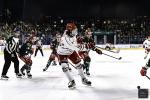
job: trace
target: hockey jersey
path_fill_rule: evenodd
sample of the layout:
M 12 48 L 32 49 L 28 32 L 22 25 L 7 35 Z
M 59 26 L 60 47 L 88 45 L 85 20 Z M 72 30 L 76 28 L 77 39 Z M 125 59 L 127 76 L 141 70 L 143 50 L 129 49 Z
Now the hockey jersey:
M 150 41 L 148 39 L 143 42 L 143 47 L 146 49 L 150 49 Z
M 27 42 L 23 44 L 19 50 L 19 52 L 20 56 L 24 56 L 29 54 L 33 54 L 32 45 L 32 43 L 28 41 Z
M 80 44 L 81 45 L 77 44 L 77 41 L 76 36 L 72 37 L 71 37 L 67 35 L 66 34 L 65 32 L 64 35 L 62 37 L 60 42 L 58 46 L 57 53 L 61 55 L 71 55 L 74 51 L 78 51 L 86 49 L 85 46 Z
M 81 36 L 77 37 L 77 42 L 78 44 L 82 44 L 86 45 L 91 44 L 91 43 L 95 45 L 95 43 L 92 37 L 88 38 L 87 36 L 79 37 Z M 82 51 L 88 51 L 92 48 L 85 48 L 87 49 L 83 49 Z
M 19 50 L 19 39 L 12 36 L 13 37 L 8 38 L 6 41 L 5 49 L 6 49 L 9 54 L 13 53 L 14 52 L 18 52 Z

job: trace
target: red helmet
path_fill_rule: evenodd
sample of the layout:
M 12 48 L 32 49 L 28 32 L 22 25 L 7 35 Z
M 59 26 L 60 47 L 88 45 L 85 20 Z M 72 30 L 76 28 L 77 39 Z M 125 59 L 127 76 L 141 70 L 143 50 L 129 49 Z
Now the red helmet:
M 72 31 L 73 30 L 77 28 L 75 24 L 73 23 L 68 23 L 66 26 L 66 30 Z
M 66 26 L 66 31 L 67 29 L 66 34 L 71 37 L 78 35 L 76 34 L 78 34 L 76 25 L 73 23 L 68 23 Z

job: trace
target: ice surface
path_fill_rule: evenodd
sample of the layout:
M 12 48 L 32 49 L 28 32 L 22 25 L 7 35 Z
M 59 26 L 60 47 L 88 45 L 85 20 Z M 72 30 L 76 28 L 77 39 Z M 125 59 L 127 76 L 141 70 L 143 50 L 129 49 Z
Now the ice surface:
M 38 53 L 37 57 L 32 57 L 33 61 L 32 71 L 31 72 L 34 78 L 30 79 L 25 78 L 21 79 L 17 79 L 14 73 L 14 71 L 13 62 L 7 74 L 10 77 L 8 81 L 0 80 L 0 100 L 138 100 L 138 95 L 137 86 L 141 86 L 141 88 L 146 88 L 150 89 L 150 80 L 149 80 L 145 77 L 140 76 L 140 70 L 142 66 L 144 66 L 148 59 L 144 60 L 144 50 L 121 50 L 119 54 L 120 55 L 108 52 L 104 52 L 118 57 L 120 56 L 123 57 L 122 60 L 118 60 L 108 57 L 104 55 L 99 55 L 92 51 L 90 52 L 91 60 L 92 58 L 90 70 L 91 76 L 87 78 L 92 82 L 92 86 L 86 86 L 81 83 L 81 80 L 76 70 L 72 67 L 72 73 L 75 79 L 76 83 L 76 89 L 72 90 L 68 89 L 67 85 L 68 81 L 66 77 L 62 71 L 61 66 L 57 65 L 58 66 L 50 66 L 48 70 L 49 71 L 43 72 L 42 70 L 45 66 L 49 57 L 50 53 L 50 51 L 45 49 L 43 58 L 40 53 L 39 55 Z M 0 73 L 2 70 L 4 62 L 3 59 L 3 55 L 0 55 Z M 20 64 L 20 68 L 23 64 L 21 60 Z M 148 75 L 150 76 L 150 68 L 148 71 Z

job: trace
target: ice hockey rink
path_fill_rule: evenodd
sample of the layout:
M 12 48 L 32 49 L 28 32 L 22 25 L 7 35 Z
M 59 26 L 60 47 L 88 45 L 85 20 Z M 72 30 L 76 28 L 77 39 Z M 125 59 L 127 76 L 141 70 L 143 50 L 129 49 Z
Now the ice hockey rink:
M 122 59 L 121 60 L 117 60 L 104 55 L 99 55 L 95 53 L 97 52 L 90 51 L 90 55 L 92 60 L 90 70 L 91 76 L 87 77 L 92 83 L 92 86 L 86 86 L 81 83 L 81 80 L 76 70 L 71 66 L 72 70 L 72 74 L 75 79 L 76 83 L 76 89 L 71 90 L 67 88 L 68 82 L 68 81 L 65 75 L 62 71 L 61 66 L 57 65 L 58 66 L 50 66 L 48 70 L 49 71 L 43 72 L 42 70 L 45 66 L 49 57 L 51 51 L 49 50 L 44 50 L 44 57 L 42 57 L 39 51 L 37 57 L 32 56 L 33 62 L 32 69 L 31 74 L 32 72 L 33 78 L 31 79 L 24 78 L 20 79 L 17 79 L 14 73 L 13 63 L 12 63 L 7 75 L 10 77 L 8 81 L 0 80 L 0 100 L 139 100 L 138 97 L 138 91 L 137 86 L 141 86 L 141 88 L 146 88 L 150 89 L 150 81 L 146 77 L 142 77 L 140 74 L 140 70 L 142 66 L 144 66 L 148 59 L 144 60 L 144 50 L 142 49 L 129 49 L 127 50 L 121 50 L 119 54 L 112 53 L 104 51 L 102 51 L 106 53 L 112 55 L 116 57 L 120 57 L 121 55 Z M 0 73 L 2 70 L 4 62 L 3 57 L 3 56 L 1 53 L 0 58 Z M 23 64 L 21 60 L 20 64 L 20 68 Z M 150 77 L 150 70 L 148 70 L 148 74 Z

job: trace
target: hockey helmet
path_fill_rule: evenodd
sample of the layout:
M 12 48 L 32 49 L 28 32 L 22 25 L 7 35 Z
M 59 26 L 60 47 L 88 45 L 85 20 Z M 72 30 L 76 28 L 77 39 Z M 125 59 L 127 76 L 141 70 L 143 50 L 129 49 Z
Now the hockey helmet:
M 20 36 L 20 31 L 18 30 L 16 31 L 14 31 L 12 35 L 16 38 L 19 38 Z
M 66 31 L 66 33 L 70 36 L 72 37 L 77 35 L 78 34 L 76 25 L 73 23 L 68 23 L 66 26 L 67 33 Z
M 73 23 L 68 23 L 66 26 L 66 30 L 72 31 L 77 28 L 75 24 Z
M 92 35 L 91 29 L 89 28 L 85 31 L 85 35 L 88 37 L 91 37 Z

